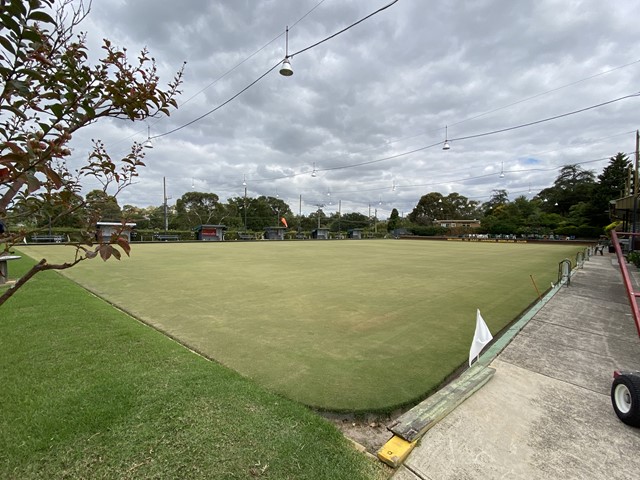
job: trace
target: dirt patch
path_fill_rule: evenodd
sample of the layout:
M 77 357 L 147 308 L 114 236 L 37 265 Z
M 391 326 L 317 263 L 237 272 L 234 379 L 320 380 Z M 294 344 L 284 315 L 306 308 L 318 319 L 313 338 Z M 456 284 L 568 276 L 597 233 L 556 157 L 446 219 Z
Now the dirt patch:
M 339 414 L 323 412 L 321 415 L 333 423 L 336 427 L 340 429 L 345 436 L 360 445 L 364 447 L 367 452 L 376 455 L 377 451 L 394 435 L 385 426 L 389 424 L 403 412 L 399 412 L 391 415 L 378 415 L 370 414 L 364 415 L 344 414 Z

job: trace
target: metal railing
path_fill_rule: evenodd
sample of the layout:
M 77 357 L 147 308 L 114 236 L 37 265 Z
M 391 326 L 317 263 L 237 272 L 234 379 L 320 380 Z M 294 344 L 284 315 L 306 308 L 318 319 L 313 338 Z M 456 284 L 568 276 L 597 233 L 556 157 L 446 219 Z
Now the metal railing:
M 637 299 L 640 295 L 640 293 L 634 290 L 630 275 L 627 266 L 625 257 L 624 257 L 618 236 L 629 236 L 630 238 L 640 236 L 640 233 L 620 232 L 616 232 L 612 229 L 612 241 L 616 254 L 622 275 L 625 288 L 639 336 L 640 336 L 640 312 Z M 632 241 L 630 245 L 634 245 Z

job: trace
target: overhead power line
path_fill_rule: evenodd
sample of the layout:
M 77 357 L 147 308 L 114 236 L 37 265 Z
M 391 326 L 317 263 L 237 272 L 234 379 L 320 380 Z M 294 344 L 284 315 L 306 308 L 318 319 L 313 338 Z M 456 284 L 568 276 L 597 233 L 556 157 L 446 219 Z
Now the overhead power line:
M 348 26 L 341 30 L 329 36 L 322 40 L 300 50 L 294 53 L 289 55 L 290 58 L 309 50 L 343 33 L 357 25 L 361 23 L 375 15 L 389 8 L 395 4 L 399 0 L 393 0 L 393 1 Z
M 198 117 L 178 127 L 161 134 L 150 137 L 152 139 L 154 139 L 166 136 L 176 132 L 199 121 L 215 112 L 229 103 L 253 86 L 266 76 L 277 67 L 281 64 L 281 59 L 275 65 L 271 67 L 256 79 L 231 97 L 219 105 Z M 335 33 L 317 42 L 294 53 L 289 55 L 289 58 L 298 55 L 315 47 L 347 31 L 357 25 L 377 14 L 389 8 L 399 1 L 395 0 Z
M 450 142 L 459 141 L 483 137 L 497 134 L 543 123 L 566 117 L 612 104 L 623 100 L 640 96 L 639 92 L 580 109 L 535 121 L 504 128 L 487 132 L 454 138 L 449 139 Z M 442 140 L 435 143 L 405 152 L 388 156 L 382 158 L 351 164 L 333 167 L 319 168 L 315 168 L 315 172 L 342 170 L 381 162 L 394 159 L 405 156 L 438 146 L 442 145 Z M 269 181 L 290 178 L 310 173 L 306 171 L 288 175 L 259 179 L 252 179 L 253 182 Z
M 631 94 L 608 101 L 577 110 L 539 120 L 518 125 L 501 129 L 483 133 L 449 139 L 450 142 L 458 141 L 487 136 L 535 125 L 584 112 L 614 103 L 626 99 L 640 96 L 640 92 Z

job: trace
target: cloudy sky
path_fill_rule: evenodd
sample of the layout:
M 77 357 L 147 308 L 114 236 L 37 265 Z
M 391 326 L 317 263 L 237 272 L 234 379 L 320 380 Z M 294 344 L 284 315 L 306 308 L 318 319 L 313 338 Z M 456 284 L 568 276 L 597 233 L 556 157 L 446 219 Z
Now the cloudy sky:
M 75 136 L 75 155 L 83 155 L 90 138 L 100 137 L 114 155 L 126 152 L 132 141 L 145 141 L 148 126 L 155 145 L 148 153 L 138 183 L 119 196 L 119 203 L 141 206 L 162 205 L 164 176 L 170 204 L 189 190 L 217 193 L 222 200 L 244 194 L 243 179 L 249 196 L 278 195 L 298 214 L 300 196 L 304 215 L 324 204 L 324 212 L 370 212 L 384 219 L 394 207 L 406 216 L 424 194 L 435 191 L 446 195 L 454 191 L 476 200 L 487 201 L 495 189 L 507 189 L 510 197 L 531 196 L 552 184 L 562 165 L 578 163 L 598 174 L 616 152 L 634 153 L 640 97 L 633 97 L 562 118 L 504 132 L 464 139 L 561 115 L 640 92 L 640 30 L 636 27 L 640 6 L 636 0 L 596 0 L 481 0 L 465 2 L 402 0 L 346 32 L 292 58 L 293 77 L 280 76 L 278 67 L 227 105 L 175 133 L 165 134 L 213 110 L 264 74 L 285 57 L 285 27 L 289 26 L 289 53 L 299 52 L 388 4 L 392 0 L 93 0 L 91 13 L 83 25 L 96 56 L 103 37 L 134 52 L 146 46 L 157 60 L 162 80 L 167 84 L 183 62 L 187 61 L 178 110 L 169 116 L 144 122 L 104 121 Z M 446 134 L 452 148 L 442 150 Z

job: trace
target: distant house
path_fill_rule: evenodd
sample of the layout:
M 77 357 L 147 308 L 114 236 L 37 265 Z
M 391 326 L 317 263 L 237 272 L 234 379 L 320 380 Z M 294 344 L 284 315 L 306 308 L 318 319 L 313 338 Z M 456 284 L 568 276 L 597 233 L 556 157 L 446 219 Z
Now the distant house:
M 198 225 L 195 229 L 197 239 L 201 241 L 224 241 L 224 231 L 227 227 L 224 225 Z
M 96 240 L 103 242 L 109 242 L 113 234 L 116 234 L 130 242 L 132 230 L 136 227 L 136 223 L 108 222 L 96 222 Z

